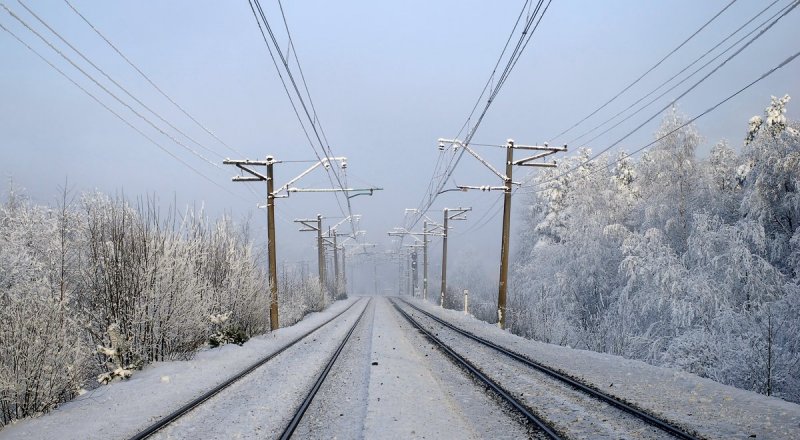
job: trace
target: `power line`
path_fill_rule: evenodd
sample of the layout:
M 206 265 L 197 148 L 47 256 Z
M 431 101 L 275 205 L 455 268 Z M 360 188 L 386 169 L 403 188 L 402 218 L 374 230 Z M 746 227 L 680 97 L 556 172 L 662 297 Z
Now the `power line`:
M 46 22 L 41 18 L 21 0 L 17 0 L 20 5 L 25 9 L 38 21 L 43 25 L 52 33 L 90 65 L 121 90 L 129 97 L 164 123 L 193 143 L 206 151 L 221 157 L 216 151 L 205 146 L 188 135 L 164 118 L 131 93 L 92 61 L 79 50 L 63 37 Z
M 216 168 L 221 169 L 221 167 L 179 140 L 155 124 L 146 117 L 134 109 L 132 106 L 125 102 L 98 81 L 57 48 L 48 40 L 12 11 L 5 5 L 5 4 L 0 3 L 1 6 L 14 18 L 39 38 L 65 60 L 95 84 L 116 100 L 118 102 L 159 132 L 188 151 L 206 162 Z
M 681 43 L 636 79 L 607 101 L 588 115 L 549 140 L 551 142 L 567 133 L 597 113 L 614 101 L 620 96 L 640 81 L 686 44 L 736 2 L 738 0 L 733 0 Z
M 70 77 L 63 71 L 44 57 L 41 53 L 37 51 L 24 41 L 16 34 L 0 23 L 0 28 L 9 34 L 15 39 L 70 82 L 104 108 L 138 133 L 158 148 L 188 168 L 201 177 L 227 193 L 235 197 L 244 198 L 239 194 L 234 193 L 194 167 L 177 156 L 162 145 L 150 137 L 123 117 Z
M 483 98 L 492 83 L 493 79 L 515 33 L 524 13 L 531 0 L 526 0 L 523 5 L 517 18 L 489 77 L 474 104 L 464 123 L 454 138 L 458 138 L 469 125 L 472 117 L 475 113 Z M 446 170 L 452 166 L 455 156 L 451 158 L 445 169 L 440 172 L 439 169 L 445 152 L 440 152 L 439 156 L 435 165 L 433 174 L 429 182 L 426 192 L 418 206 L 418 211 L 423 215 L 432 205 L 438 193 L 446 182 L 441 179 L 447 174 Z M 427 199 L 428 204 L 423 210 Z M 419 220 L 415 219 L 414 224 Z M 408 229 L 414 228 L 411 225 Z
M 325 150 L 325 145 L 314 122 L 315 118 L 312 118 L 298 87 L 287 61 L 279 45 L 270 25 L 258 0 L 248 0 L 251 9 L 268 50 L 271 58 L 298 120 L 299 121 L 309 143 L 309 144 L 320 162 L 322 159 L 315 146 L 299 112 L 289 89 L 279 67 L 272 48 L 268 42 L 266 33 L 269 33 L 270 39 L 273 43 L 275 51 L 279 56 L 303 110 L 310 123 L 315 136 L 321 147 L 324 156 L 333 156 L 329 146 L 327 153 Z M 336 163 L 333 167 L 327 167 L 325 168 L 332 185 L 336 186 L 331 175 L 332 172 L 341 190 L 346 189 L 335 169 Z M 339 199 L 338 194 L 334 193 L 336 201 L 343 215 L 345 211 Z M 348 208 L 348 212 L 352 215 L 352 211 L 347 192 L 344 190 Z M 355 227 L 351 221 L 351 225 L 354 233 Z M 261 19 L 259 22 L 259 15 Z M 262 21 L 264 25 L 262 28 Z
M 595 159 L 620 143 L 639 130 L 693 90 L 699 85 L 747 48 L 755 41 L 762 36 L 778 22 L 800 4 L 800 0 L 796 0 L 793 4 L 780 15 L 759 31 L 759 33 L 749 40 L 721 63 L 665 106 L 660 109 L 642 123 L 619 139 L 605 148 L 583 163 L 578 165 L 551 179 L 554 180 L 569 174 L 580 168 L 587 163 Z
M 644 96 L 610 118 L 579 136 L 571 140 L 567 141 L 567 144 L 573 144 L 580 139 L 613 120 L 645 99 L 651 96 L 661 88 L 673 80 L 720 46 L 774 5 L 780 0 L 775 0 L 765 8 L 706 52 L 667 80 L 663 82 Z M 640 112 L 688 80 L 706 67 L 729 51 L 746 38 L 754 33 L 762 26 L 779 15 L 784 11 L 791 6 L 791 2 L 745 35 L 683 79 L 617 123 L 585 142 L 590 143 Z
M 502 87 L 533 36 L 549 7 L 552 0 L 548 0 L 543 10 L 544 0 L 539 0 L 533 12 L 527 17 L 525 25 L 515 46 L 508 58 L 506 65 L 497 82 L 489 94 L 483 109 L 475 124 L 471 127 L 464 139 L 463 144 L 468 145 L 473 137 Z M 418 210 L 418 214 L 411 225 L 412 229 L 432 205 L 444 186 L 451 176 L 467 148 L 460 150 L 458 155 L 454 154 L 446 168 L 446 171 L 436 186 L 436 192 L 429 195 L 427 204 L 424 202 L 425 196 Z M 489 80 L 490 83 L 514 33 L 513 29 Z M 526 1 L 514 27 L 514 31 L 529 3 Z M 463 132 L 464 127 L 468 126 L 474 112 L 474 108 L 468 117 L 466 124 L 459 132 Z M 478 100 L 482 98 L 485 92 L 482 93 Z
M 798 51 L 774 67 L 767 71 L 757 78 L 706 110 L 685 122 L 672 130 L 643 146 L 635 150 L 625 157 L 630 157 L 652 146 L 681 129 L 691 124 L 702 117 L 710 113 L 759 82 L 773 74 L 776 71 L 784 67 L 792 62 L 800 56 L 800 51 Z M 547 188 L 537 190 L 534 188 L 551 183 L 568 174 L 563 172 L 562 174 L 527 187 L 527 189 L 533 189 L 533 191 L 527 191 L 524 193 L 538 193 L 547 190 Z M 608 163 L 603 167 L 599 167 L 586 175 L 590 175 L 600 169 L 605 169 L 612 165 L 618 163 L 623 159 L 618 159 Z M 570 170 L 571 171 L 586 165 L 592 160 L 596 160 L 599 156 L 596 156 L 591 159 L 586 161 L 577 167 Z
M 69 0 L 64 0 L 67 5 L 99 36 L 128 64 L 135 70 L 151 85 L 164 97 L 205 132 L 211 136 L 221 144 L 231 151 L 239 154 L 243 154 L 226 143 L 200 122 L 183 107 L 172 98 L 135 64 L 115 45 L 102 33 L 80 12 L 72 5 Z
M 296 52 L 296 48 L 292 39 L 287 20 L 284 11 L 281 0 L 278 0 L 278 3 L 282 18 L 289 42 L 289 48 L 294 56 L 302 82 L 314 116 L 314 120 L 319 124 L 321 135 L 326 144 L 330 148 L 325 132 L 317 116 L 317 112 L 312 99 L 310 93 L 299 58 Z

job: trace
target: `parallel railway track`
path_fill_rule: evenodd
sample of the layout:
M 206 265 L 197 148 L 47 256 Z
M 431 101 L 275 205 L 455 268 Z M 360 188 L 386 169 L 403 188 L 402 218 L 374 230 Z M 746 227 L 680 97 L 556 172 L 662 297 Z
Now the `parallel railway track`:
M 698 438 L 682 428 L 627 403 L 580 381 L 566 375 L 536 361 L 478 336 L 451 324 L 428 312 L 408 302 L 403 300 L 404 304 L 442 326 L 474 342 L 491 349 L 532 369 L 623 412 L 654 427 L 667 434 L 676 438 L 693 440 Z M 443 341 L 428 330 L 402 309 L 397 303 L 393 301 L 395 308 L 408 320 L 454 359 L 460 358 L 459 362 L 482 382 L 487 383 L 488 377 L 474 365 L 457 353 Z M 513 403 L 504 396 L 507 395 L 513 396 L 514 392 L 504 389 L 499 384 L 489 385 L 494 391 L 538 427 L 551 438 L 561 438 L 555 428 L 523 403 L 518 401 Z M 531 413 L 536 420 L 529 417 L 526 413 Z M 518 407 L 523 407 L 525 411 L 520 411 Z M 540 425 L 547 425 L 546 429 Z
M 247 376 L 277 356 L 298 343 L 310 335 L 338 318 L 354 307 L 359 301 L 354 301 L 350 306 L 319 325 L 297 337 L 277 350 L 262 358 L 205 393 L 187 403 L 166 416 L 130 437 L 130 440 L 139 440 L 148 438 L 155 434 L 167 426 L 171 424 L 243 378 Z M 359 321 L 363 314 L 363 310 L 359 317 Z M 341 350 L 341 345 L 337 353 Z
M 333 354 L 326 364 L 322 371 L 318 376 L 314 384 L 299 407 L 296 410 L 290 422 L 284 430 L 281 436 L 281 440 L 286 440 L 292 437 L 292 435 L 314 399 L 333 366 L 336 362 L 340 354 L 349 341 L 352 334 L 360 322 L 370 304 L 371 298 L 359 316 Z

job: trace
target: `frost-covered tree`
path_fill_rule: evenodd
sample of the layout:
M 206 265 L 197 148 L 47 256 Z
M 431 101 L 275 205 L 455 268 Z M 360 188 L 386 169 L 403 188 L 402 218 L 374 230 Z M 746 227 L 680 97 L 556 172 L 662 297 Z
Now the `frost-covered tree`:
M 613 303 L 618 275 L 617 267 L 621 259 L 618 235 L 609 232 L 609 228 L 621 228 L 636 196 L 630 184 L 634 173 L 624 156 L 617 167 L 612 167 L 605 156 L 595 161 L 588 162 L 591 152 L 587 149 L 581 149 L 577 156 L 561 161 L 558 169 L 540 176 L 543 188 L 533 196 L 530 211 L 533 215 L 528 221 L 532 226 L 523 237 L 522 251 L 518 255 L 514 278 L 514 294 L 523 297 L 530 292 L 549 305 L 540 311 L 547 314 L 550 321 L 561 319 L 551 315 L 556 305 L 566 311 L 571 332 L 570 344 L 602 351 L 606 345 L 604 318 L 608 308 Z M 563 339 L 564 330 L 551 335 L 544 326 L 532 332 L 546 339 Z M 512 322 L 511 325 L 525 328 L 526 322 Z M 536 317 L 528 317 L 533 326 L 538 326 Z M 510 315 L 516 311 L 511 307 Z M 573 169 L 571 173 L 563 172 Z
M 75 204 L 65 188 L 55 209 L 37 205 L 25 199 L 12 187 L 6 200 L 0 203 L 0 426 L 15 419 L 48 411 L 84 388 L 131 376 L 136 369 L 152 361 L 189 358 L 219 330 L 209 323 L 209 315 L 226 315 L 225 330 L 238 343 L 269 328 L 267 278 L 253 251 L 246 225 L 238 227 L 228 217 L 212 223 L 200 212 L 188 210 L 180 216 L 173 207 L 162 215 L 155 198 L 139 200 L 134 206 L 124 197 L 110 197 L 97 193 L 83 194 Z M 298 298 L 283 305 L 291 324 L 312 309 L 319 309 L 319 286 L 307 283 L 285 288 L 282 297 Z
M 0 204 L 0 427 L 14 419 L 50 410 L 59 403 L 74 396 L 80 389 L 87 374 L 90 349 L 82 335 L 82 330 L 69 296 L 63 294 L 57 268 L 52 265 L 52 256 L 59 253 L 60 221 L 54 212 L 31 203 L 12 187 L 6 201 Z
M 768 242 L 768 260 L 792 278 L 798 277 L 798 264 L 800 264 L 800 236 L 797 231 L 800 224 L 800 194 L 798 186 L 800 182 L 800 135 L 798 123 L 787 121 L 785 114 L 789 97 L 785 96 L 781 99 L 773 97 L 770 106 L 765 109 L 766 120 L 750 126 L 744 152 L 747 168 L 744 184 L 744 193 L 741 207 L 743 216 L 758 222 L 763 226 Z
M 684 126 L 687 118 L 673 106 L 665 115 L 660 126 L 655 135 L 658 141 L 652 149 L 643 155 L 638 165 L 637 184 L 643 203 L 639 204 L 641 220 L 641 230 L 656 228 L 662 230 L 669 245 L 679 252 L 685 251 L 691 223 L 691 213 L 704 202 L 704 180 L 699 168 L 695 153 L 701 139 L 693 125 Z
M 544 341 L 619 354 L 657 364 L 672 365 L 727 384 L 796 401 L 800 400 L 800 344 L 795 336 L 800 330 L 798 292 L 800 288 L 800 201 L 797 191 L 800 150 L 797 123 L 786 118 L 787 97 L 773 99 L 764 116 L 750 119 L 744 150 L 740 156 L 723 141 L 713 147 L 708 158 L 700 161 L 694 154 L 702 139 L 674 108 L 667 112 L 656 134 L 657 144 L 638 161 L 621 154 L 611 165 L 605 156 L 589 163 L 587 150 L 561 161 L 559 169 L 541 171 L 524 211 L 509 300 L 509 330 Z

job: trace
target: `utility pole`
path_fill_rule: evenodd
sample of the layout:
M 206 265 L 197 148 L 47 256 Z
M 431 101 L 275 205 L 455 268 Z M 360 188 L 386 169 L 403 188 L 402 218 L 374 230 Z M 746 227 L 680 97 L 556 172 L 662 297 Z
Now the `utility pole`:
M 318 275 L 322 293 L 322 304 L 324 304 L 325 294 L 325 264 L 326 266 L 324 251 L 324 247 L 322 235 L 322 215 L 318 214 L 315 219 L 295 219 L 294 222 L 302 224 L 304 226 L 298 231 L 304 231 L 317 232 L 318 267 Z
M 408 264 L 409 272 L 408 270 L 409 289 L 411 296 L 415 297 L 417 296 L 418 282 L 417 261 L 418 259 L 418 253 L 417 249 L 424 246 L 419 244 L 411 244 L 404 246 L 410 249 L 409 256 Z
M 275 231 L 275 220 L 274 216 L 275 200 L 273 166 L 276 162 L 272 156 L 267 156 L 265 161 L 241 160 L 234 160 L 224 159 L 223 164 L 235 165 L 235 166 L 251 175 L 247 177 L 237 176 L 232 179 L 234 181 L 266 181 L 267 185 L 267 218 L 268 240 L 268 263 L 269 267 L 268 274 L 268 278 L 270 293 L 270 329 L 275 330 L 279 328 L 278 305 L 278 297 Z M 267 170 L 266 176 L 249 168 L 251 166 L 266 166 Z
M 322 303 L 324 306 L 324 300 L 326 287 L 326 275 L 325 277 L 326 267 L 324 245 L 322 237 L 322 215 L 317 213 L 317 225 L 316 229 L 317 235 L 318 264 L 319 280 L 322 293 Z
M 336 232 L 338 227 L 348 221 L 355 222 L 360 221 L 361 214 L 354 214 L 344 218 L 334 225 L 328 228 L 328 234 L 325 240 L 332 246 L 333 252 L 333 269 L 334 273 L 333 292 L 334 298 L 339 298 L 346 282 L 344 276 L 347 269 L 343 267 L 340 273 L 339 256 L 339 250 L 341 247 L 343 265 L 345 264 L 345 259 L 344 255 L 345 251 L 344 244 L 351 239 L 356 239 L 358 235 L 365 234 L 364 230 L 355 231 L 351 234 L 341 234 Z M 339 244 L 337 236 L 348 236 Z
M 342 249 L 342 288 L 345 293 L 347 293 L 347 283 L 346 272 L 347 274 L 346 265 L 346 249 L 343 244 L 341 245 Z
M 499 283 L 497 313 L 498 319 L 498 324 L 501 329 L 505 328 L 506 311 L 507 289 L 509 258 L 510 224 L 512 187 L 513 155 L 514 141 L 510 139 L 507 141 L 506 156 L 506 162 L 504 184 L 504 199 L 501 248 L 500 277 Z
M 348 235 L 339 245 L 342 251 L 342 280 L 343 290 L 345 294 L 349 291 L 347 289 L 346 246 L 344 245 L 348 244 L 348 240 L 356 240 L 358 236 L 367 233 L 363 230 L 358 230 L 351 234 L 338 234 L 341 235 Z M 368 243 L 356 243 L 356 245 L 367 247 L 368 246 L 375 246 Z M 356 218 L 356 220 L 360 220 L 360 215 L 354 215 Z M 354 277 L 354 285 L 356 279 L 358 279 Z
M 417 266 L 418 254 L 416 249 L 414 249 L 411 255 L 412 287 L 412 293 L 413 297 L 417 297 L 418 283 L 418 275 Z
M 428 281 L 428 250 L 427 227 L 427 221 L 424 221 L 423 224 L 423 298 L 427 303 Z
M 446 290 L 447 252 L 448 225 L 450 220 L 466 220 L 465 213 L 472 210 L 469 208 L 460 208 L 454 209 L 444 208 L 443 213 L 443 243 L 442 258 L 441 279 L 440 302 L 440 307 L 443 307 Z M 454 211 L 451 215 L 450 211 Z
M 374 191 L 383 189 L 381 188 L 310 188 L 300 189 L 292 186 L 299 180 L 320 166 L 329 167 L 331 162 L 338 162 L 343 169 L 347 166 L 345 157 L 327 157 L 323 158 L 276 190 L 274 184 L 273 165 L 282 161 L 275 160 L 273 156 L 267 156 L 265 160 L 232 160 L 227 158 L 223 160 L 223 164 L 236 166 L 239 170 L 245 172 L 248 176 L 236 176 L 231 179 L 236 182 L 266 181 L 267 185 L 267 190 L 268 254 L 270 294 L 270 326 L 271 330 L 279 329 L 278 304 L 278 290 L 276 256 L 275 218 L 275 199 L 289 197 L 290 193 L 311 192 L 335 192 L 356 193 L 348 196 L 352 198 L 359 195 L 373 195 Z M 252 169 L 253 166 L 266 166 L 267 170 L 266 175 Z M 281 191 L 286 193 L 281 195 Z
M 334 280 L 333 295 L 336 299 L 339 295 L 339 283 L 340 279 L 339 262 L 338 253 L 337 238 L 337 234 L 329 229 L 329 236 L 333 235 L 332 236 L 332 240 L 334 272 Z
M 432 221 L 424 221 L 423 224 L 423 275 L 423 297 L 426 302 L 428 298 L 428 242 L 429 244 L 428 235 L 436 235 L 443 236 L 443 234 L 436 231 L 443 228 L 443 226 Z M 432 226 L 429 230 L 429 225 Z
M 498 296 L 497 315 L 499 328 L 506 328 L 506 306 L 509 262 L 511 206 L 512 186 L 517 183 L 512 180 L 513 165 L 539 167 L 556 167 L 555 162 L 536 162 L 554 153 L 567 151 L 567 146 L 559 147 L 551 147 L 546 143 L 542 146 L 532 146 L 516 145 L 513 139 L 507 139 L 506 148 L 505 174 L 501 173 L 466 144 L 456 139 L 439 139 L 439 149 L 444 149 L 444 144 L 449 143 L 458 148 L 463 148 L 503 181 L 503 186 L 460 186 L 456 187 L 461 191 L 474 190 L 488 191 L 499 190 L 504 191 L 503 228 L 502 226 L 501 249 L 500 276 L 498 287 Z M 513 156 L 513 149 L 542 151 L 529 157 L 514 161 Z
M 422 243 L 423 253 L 423 286 L 422 295 L 427 301 L 428 283 L 428 235 L 444 235 L 437 232 L 442 226 L 430 220 L 425 215 L 426 221 L 423 222 L 423 232 L 412 232 L 400 227 L 397 227 L 387 233 L 391 236 L 398 236 L 402 237 L 408 235 L 414 238 L 417 243 Z M 413 283 L 415 290 L 418 283 L 416 268 L 416 263 L 413 264 L 414 273 L 413 277 L 414 279 Z M 412 211 L 416 211 L 416 209 L 406 209 L 406 212 Z M 412 257 L 414 262 L 417 262 L 416 257 Z M 420 247 L 420 245 L 411 245 L 414 247 Z M 417 238 L 417 236 L 422 236 L 422 239 Z

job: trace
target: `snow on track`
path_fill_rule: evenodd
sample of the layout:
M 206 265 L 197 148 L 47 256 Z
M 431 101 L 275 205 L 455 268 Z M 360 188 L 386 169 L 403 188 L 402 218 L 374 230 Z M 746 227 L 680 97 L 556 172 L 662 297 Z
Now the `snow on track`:
M 375 309 L 373 301 L 347 344 L 294 432 L 294 438 L 313 438 L 322 436 L 330 438 L 355 439 L 362 435 L 363 422 L 366 415 L 366 402 L 368 394 L 367 384 L 369 379 L 373 322 Z
M 240 438 L 244 439 L 277 438 L 283 431 L 328 360 L 359 317 L 367 301 L 362 299 L 365 304 L 356 306 L 337 319 L 316 331 L 279 355 L 266 364 L 157 433 L 152 437 L 159 439 L 212 438 Z
M 97 388 L 62 405 L 52 412 L 37 418 L 21 420 L 0 430 L 0 439 L 118 439 L 127 438 L 238 372 L 349 307 L 356 300 L 338 301 L 322 312 L 310 314 L 297 324 L 260 336 L 252 338 L 242 346 L 230 345 L 199 352 L 191 361 L 181 361 L 159 362 L 148 366 L 128 380 Z M 350 313 L 361 312 L 357 305 Z
M 401 301 L 396 303 L 416 321 L 430 332 L 435 333 L 437 338 L 464 358 L 533 411 L 555 429 L 569 438 L 614 439 L 622 438 L 635 439 L 668 439 L 673 437 L 635 417 L 573 388 L 493 349 L 467 338 L 403 304 Z
M 528 431 L 468 376 L 435 348 L 397 313 L 385 298 L 376 299 L 372 347 L 372 361 L 378 364 L 371 367 L 366 419 L 364 425 L 364 438 L 426 438 L 430 439 L 449 438 L 467 439 L 488 438 L 528 438 Z
M 532 341 L 509 333 L 489 324 L 454 310 L 445 310 L 420 300 L 409 300 L 415 305 L 463 329 L 578 379 L 655 415 L 679 423 L 703 437 L 717 439 L 744 438 L 793 439 L 800 438 L 800 405 L 728 386 L 675 369 L 653 366 L 640 361 L 630 360 L 617 356 Z

